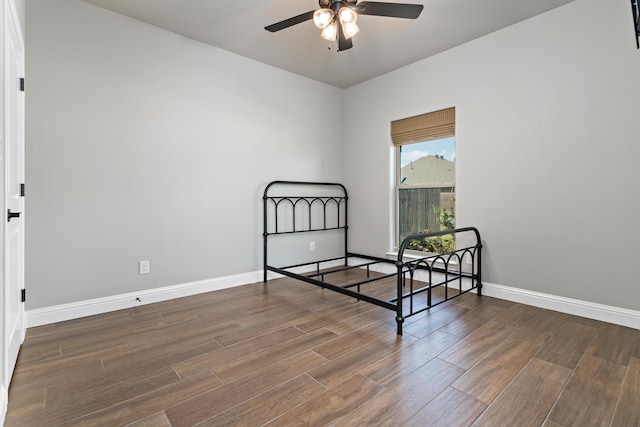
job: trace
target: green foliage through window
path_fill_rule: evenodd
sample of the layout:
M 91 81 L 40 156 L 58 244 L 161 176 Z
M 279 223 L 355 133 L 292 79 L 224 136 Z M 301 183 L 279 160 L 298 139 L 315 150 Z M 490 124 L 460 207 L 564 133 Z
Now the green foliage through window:
M 397 200 L 396 233 L 397 245 L 412 234 L 455 229 L 454 211 L 455 207 L 455 138 L 453 134 L 445 138 L 406 143 L 396 147 L 396 194 Z M 426 252 L 441 253 L 453 251 L 455 247 L 454 236 L 448 235 L 412 241 L 407 249 Z
M 419 240 L 411 240 L 406 247 L 408 249 L 426 252 L 436 253 L 440 254 L 452 252 L 455 250 L 455 239 L 453 234 L 446 234 L 446 235 L 430 237 Z M 436 207 L 434 209 L 441 230 L 455 229 L 455 215 L 453 209 L 443 209 Z M 427 233 L 433 230 L 426 229 L 419 232 L 422 233 Z

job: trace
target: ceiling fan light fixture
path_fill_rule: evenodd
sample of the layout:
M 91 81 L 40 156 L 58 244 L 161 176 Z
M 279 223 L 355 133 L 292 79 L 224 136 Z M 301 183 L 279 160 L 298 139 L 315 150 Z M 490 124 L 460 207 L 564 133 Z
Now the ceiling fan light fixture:
M 345 24 L 342 26 L 343 32 L 344 35 L 347 40 L 359 32 L 359 27 L 354 23 L 348 23 L 350 24 Z
M 353 48 L 352 37 L 359 32 L 359 28 L 356 24 L 359 14 L 409 19 L 418 19 L 424 7 L 420 4 L 398 3 L 391 3 L 384 1 L 362 1 L 358 4 L 358 0 L 318 0 L 319 9 L 309 11 L 289 18 L 265 27 L 267 31 L 273 33 L 310 20 L 321 30 L 321 37 L 326 40 L 332 42 L 339 39 L 337 52 Z
M 354 24 L 355 26 L 357 19 L 357 14 L 355 11 L 348 7 L 342 7 L 338 12 L 338 14 L 340 21 L 343 26 L 348 26 L 346 25 Z
M 338 23 L 334 20 L 333 20 L 326 26 L 324 28 L 321 33 L 321 37 L 326 40 L 329 41 L 335 41 L 337 37 L 338 29 Z
M 330 9 L 326 8 L 322 8 L 315 11 L 313 15 L 314 24 L 315 24 L 317 28 L 322 30 L 326 28 L 333 20 L 334 16 L 334 12 Z

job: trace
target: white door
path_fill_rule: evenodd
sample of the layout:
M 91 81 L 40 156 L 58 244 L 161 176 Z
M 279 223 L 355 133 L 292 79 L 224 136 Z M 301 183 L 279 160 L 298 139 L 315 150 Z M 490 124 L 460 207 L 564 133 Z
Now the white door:
M 4 111 L 5 115 L 4 148 L 4 186 L 6 212 L 0 212 L 0 219 L 5 224 L 4 235 L 4 290 L 3 294 L 4 316 L 4 355 L 7 359 L 3 361 L 3 386 L 8 387 L 22 342 L 26 331 L 24 304 L 22 300 L 24 284 L 24 202 L 22 193 L 24 178 L 24 94 L 21 82 L 24 75 L 24 54 L 22 37 L 13 1 L 3 0 L 5 4 L 5 11 L 4 88 L 5 102 Z

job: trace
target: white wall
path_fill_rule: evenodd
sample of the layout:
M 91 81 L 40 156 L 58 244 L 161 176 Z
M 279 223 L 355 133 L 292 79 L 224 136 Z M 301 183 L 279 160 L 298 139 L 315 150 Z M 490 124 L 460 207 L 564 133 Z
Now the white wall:
M 389 135 L 390 121 L 447 107 L 456 106 L 457 225 L 479 227 L 485 244 L 484 281 L 508 286 L 636 310 L 640 309 L 637 267 L 640 208 L 637 187 L 640 177 L 640 122 L 638 101 L 640 97 L 640 52 L 635 48 L 629 0 L 580 0 L 345 91 L 345 183 L 350 190 L 351 236 L 352 250 L 380 255 L 392 247 L 392 152 Z
M 345 181 L 350 194 L 350 249 L 379 256 L 392 248 L 392 152 L 388 124 L 393 120 L 452 106 L 457 110 L 457 221 L 459 226 L 476 225 L 482 233 L 485 245 L 485 281 L 631 309 L 640 309 L 634 265 L 640 208 L 635 189 L 640 173 L 634 162 L 640 157 L 636 127 L 640 52 L 635 49 L 628 0 L 578 0 L 563 7 L 344 91 L 317 83 L 74 0 L 29 0 L 26 5 L 27 41 L 27 309 L 32 309 L 256 270 L 260 269 L 261 190 L 272 179 Z M 137 260 L 151 259 L 151 275 L 137 275 Z M 325 115 L 334 128 L 316 131 L 315 121 Z
M 159 29 L 76 0 L 31 0 L 27 1 L 27 198 L 26 285 L 28 289 L 27 310 L 258 270 L 261 266 L 261 195 L 265 184 L 274 179 L 342 181 L 342 91 Z M 137 261 L 150 259 L 151 275 L 137 275 Z M 320 116 L 336 126 L 320 130 L 315 124 Z

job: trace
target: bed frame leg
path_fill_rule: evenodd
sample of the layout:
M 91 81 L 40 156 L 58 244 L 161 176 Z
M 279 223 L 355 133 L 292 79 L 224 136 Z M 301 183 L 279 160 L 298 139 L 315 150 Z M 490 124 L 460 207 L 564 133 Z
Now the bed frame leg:
M 403 334 L 402 325 L 403 327 L 404 317 L 400 316 L 396 316 L 397 328 L 397 335 L 398 335 L 402 336 Z

